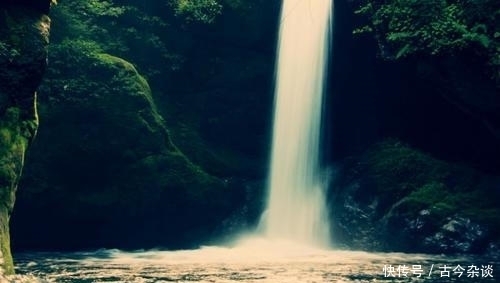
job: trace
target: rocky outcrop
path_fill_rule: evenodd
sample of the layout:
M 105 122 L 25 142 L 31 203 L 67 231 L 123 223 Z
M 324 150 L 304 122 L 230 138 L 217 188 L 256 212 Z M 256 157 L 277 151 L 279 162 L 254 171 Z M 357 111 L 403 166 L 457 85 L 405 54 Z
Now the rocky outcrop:
M 36 91 L 41 81 L 46 65 L 50 21 L 47 15 L 51 1 L 3 1 L 0 5 L 0 248 L 1 254 L 0 265 L 1 273 L 10 274 L 14 272 L 10 247 L 9 220 L 14 204 L 16 190 L 24 162 L 25 153 L 37 130 L 38 124 L 36 105 Z
M 223 181 L 208 174 L 189 160 L 172 142 L 164 120 L 157 110 L 148 82 L 130 62 L 94 48 L 85 41 L 72 40 L 51 45 L 51 62 L 45 81 L 40 90 L 40 128 L 29 157 L 12 220 L 13 247 L 20 249 L 41 249 L 144 248 L 161 246 L 175 248 L 193 245 L 209 236 L 222 219 L 226 218 L 239 203 L 237 191 Z M 28 236 L 36 233 L 37 237 Z
M 387 140 L 370 149 L 361 157 L 353 158 L 345 163 L 344 171 L 333 195 L 332 215 L 337 242 L 352 248 L 382 251 L 395 251 L 427 253 L 456 253 L 493 254 L 498 252 L 494 248 L 500 237 L 498 226 L 500 222 L 499 214 L 500 178 L 496 176 L 489 176 L 465 166 L 444 162 L 396 140 Z

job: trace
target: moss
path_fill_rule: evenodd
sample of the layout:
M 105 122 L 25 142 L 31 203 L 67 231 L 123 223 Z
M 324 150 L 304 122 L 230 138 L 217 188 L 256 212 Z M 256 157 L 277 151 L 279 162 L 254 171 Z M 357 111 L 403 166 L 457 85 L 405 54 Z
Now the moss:
M 191 162 L 172 142 L 164 120 L 158 113 L 149 84 L 129 61 L 96 50 L 79 53 L 76 47 L 70 53 L 56 45 L 53 54 L 59 61 L 49 68 L 46 84 L 41 87 L 41 117 L 44 121 L 32 150 L 23 183 L 23 188 L 18 197 L 17 223 L 33 223 L 33 216 L 23 213 L 23 207 L 40 212 L 35 216 L 43 219 L 49 233 L 38 239 L 30 239 L 21 235 L 33 233 L 29 228 L 22 228 L 25 232 L 16 234 L 17 241 L 23 243 L 43 242 L 47 245 L 65 243 L 69 240 L 89 249 L 89 236 L 92 244 L 102 246 L 113 243 L 113 247 L 132 247 L 156 245 L 186 245 L 185 240 L 193 235 L 207 235 L 235 205 L 231 200 L 233 196 L 220 180 L 208 174 L 200 167 Z M 200 223 L 200 226 L 190 225 L 185 223 Z M 171 235 L 160 239 L 158 235 Z M 143 228 L 140 236 L 137 227 Z M 79 63 L 71 68 L 73 62 Z
M 20 117 L 20 109 L 16 107 L 10 107 L 0 119 L 0 250 L 3 257 L 3 262 L 2 264 L 5 274 L 12 274 L 14 271 L 12 257 L 10 250 L 9 219 L 13 208 L 17 183 L 19 179 L 24 160 L 24 154 L 28 146 L 31 136 L 27 135 L 23 135 L 23 123 Z
M 455 203 L 451 202 L 449 199 L 450 193 L 444 184 L 440 183 L 429 183 L 412 192 L 404 199 L 407 212 L 410 217 L 417 215 L 420 211 L 425 210 L 431 211 L 433 219 L 432 223 L 437 226 L 445 220 L 449 216 L 457 212 L 458 208 Z
M 152 109 L 155 113 L 158 120 L 161 120 L 157 114 L 157 109 L 152 97 L 151 90 L 147 81 L 144 77 L 139 74 L 134 66 L 129 62 L 121 58 L 104 53 L 95 54 L 98 64 L 104 68 L 109 69 L 116 74 L 112 79 L 112 82 L 123 83 L 121 87 L 127 88 L 130 95 L 138 95 L 146 99 L 149 103 Z
M 3 268 L 0 271 L 0 276 L 3 275 L 2 272 L 5 274 L 14 274 L 14 267 L 10 247 L 10 237 L 8 223 L 9 223 L 8 214 L 6 211 L 0 211 L 0 264 Z
M 433 188 L 429 184 L 444 182 L 450 174 L 449 168 L 446 163 L 435 159 L 428 155 L 412 148 L 397 140 L 389 139 L 379 144 L 367 153 L 364 161 L 368 168 L 368 173 L 377 185 L 378 193 L 390 195 L 391 201 L 396 201 L 421 188 Z
M 38 124 L 38 119 L 35 104 L 36 98 L 35 91 L 39 84 L 46 63 L 48 36 L 50 21 L 47 16 L 23 9 L 14 8 L 2 10 L 3 17 L 0 24 L 0 39 L 2 43 L 0 47 L 0 162 L 0 243 L 1 261 L 0 265 L 6 275 L 14 273 L 13 263 L 10 248 L 9 222 L 14 203 L 15 195 L 24 161 L 25 153 L 35 134 Z
M 221 12 L 222 6 L 218 1 L 214 0 L 201 0 L 196 1 L 188 0 L 175 0 L 171 2 L 173 3 L 176 14 L 184 17 L 188 21 L 196 21 L 204 23 L 212 23 L 215 19 Z
M 438 233 L 443 225 L 454 219 L 463 218 L 481 226 L 487 234 L 485 238 L 498 240 L 500 236 L 499 226 L 500 222 L 500 204 L 498 191 L 494 189 L 498 184 L 498 179 L 493 176 L 489 176 L 466 166 L 442 161 L 397 140 L 391 139 L 384 141 L 373 147 L 367 152 L 362 160 L 361 172 L 370 181 L 365 184 L 373 184 L 371 191 L 363 191 L 362 193 L 369 196 L 362 199 L 373 199 L 373 196 L 378 199 L 377 212 L 377 218 L 387 225 L 387 237 L 397 241 L 396 248 L 411 249 L 407 243 L 412 239 L 423 239 Z M 420 229 L 414 222 L 419 219 L 424 223 Z M 415 236 L 411 229 L 419 230 L 419 235 Z
M 408 199 L 428 205 L 432 205 L 441 201 L 446 197 L 447 193 L 445 185 L 441 183 L 429 183 L 414 191 L 409 194 Z

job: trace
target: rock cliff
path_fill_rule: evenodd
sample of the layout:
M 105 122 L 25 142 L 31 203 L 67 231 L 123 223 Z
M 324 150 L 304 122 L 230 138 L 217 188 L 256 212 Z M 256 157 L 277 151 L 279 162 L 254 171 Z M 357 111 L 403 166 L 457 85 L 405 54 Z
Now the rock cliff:
M 0 273 L 9 274 L 14 272 L 10 247 L 9 220 L 14 204 L 17 185 L 23 166 L 26 151 L 37 131 L 38 121 L 36 106 L 36 91 L 41 81 L 47 62 L 47 49 L 49 41 L 50 21 L 48 14 L 51 1 L 26 1 L 3 1 L 0 5 L 0 249 L 1 253 L 0 264 Z

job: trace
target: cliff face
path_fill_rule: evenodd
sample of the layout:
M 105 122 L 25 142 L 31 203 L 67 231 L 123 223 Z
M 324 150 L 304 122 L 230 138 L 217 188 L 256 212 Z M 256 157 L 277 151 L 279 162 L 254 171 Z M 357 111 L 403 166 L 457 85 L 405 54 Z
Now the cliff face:
M 40 83 L 47 61 L 47 50 L 50 25 L 50 20 L 47 15 L 51 1 L 7 1 L 0 3 L 0 253 L 0 273 L 8 274 L 13 273 L 13 264 L 10 250 L 9 219 L 14 205 L 16 189 L 23 165 L 26 150 L 34 137 L 38 126 L 38 120 L 36 108 L 36 90 Z

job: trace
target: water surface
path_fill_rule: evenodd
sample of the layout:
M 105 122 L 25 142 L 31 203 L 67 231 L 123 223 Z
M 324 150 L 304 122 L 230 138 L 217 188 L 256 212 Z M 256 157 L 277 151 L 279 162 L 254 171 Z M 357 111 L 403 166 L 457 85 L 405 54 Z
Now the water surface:
M 102 250 L 90 252 L 64 253 L 23 253 L 15 255 L 17 271 L 20 275 L 16 282 L 28 282 L 25 278 L 37 278 L 38 282 L 177 282 L 222 282 L 294 283 L 321 282 L 496 282 L 497 270 L 500 266 L 497 260 L 468 256 L 443 256 L 419 254 L 389 253 L 374 253 L 334 250 L 324 250 L 295 245 L 281 241 L 267 241 L 254 239 L 234 247 L 205 247 L 195 250 L 165 251 L 147 251 L 127 252 L 116 250 Z M 482 274 L 489 265 L 492 269 L 492 277 Z M 473 265 L 478 267 L 477 278 L 474 272 L 466 271 Z M 458 269 L 454 272 L 458 265 L 464 268 L 463 275 L 459 277 Z M 449 271 L 450 277 L 442 277 L 442 270 Z M 466 277 L 474 274 L 474 278 Z M 419 279 L 417 273 L 422 273 Z

